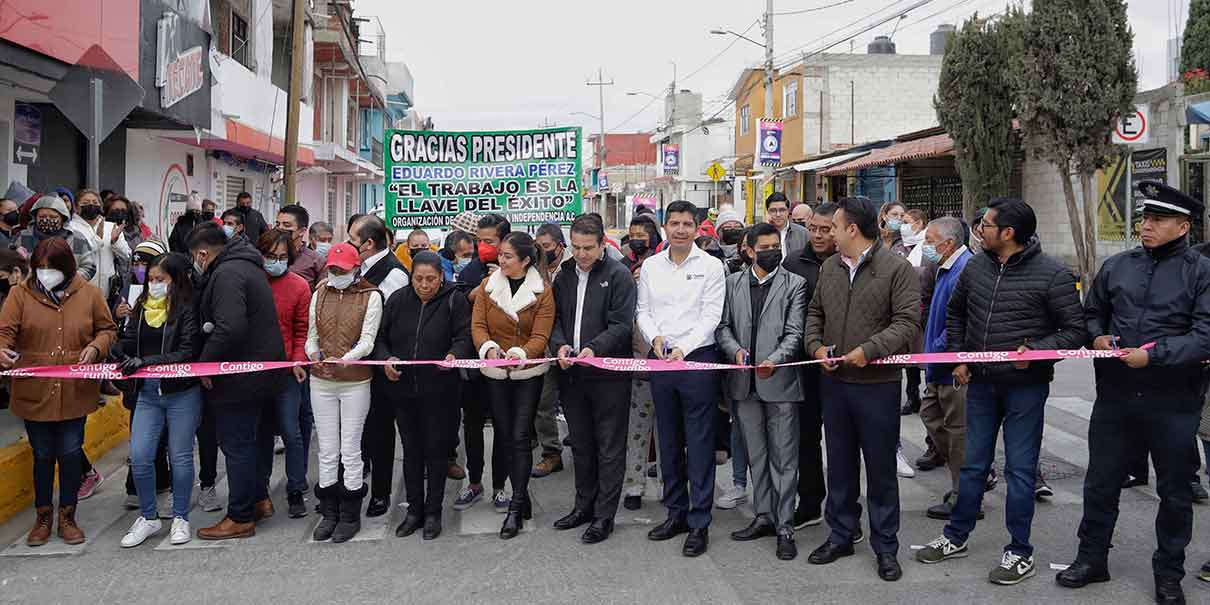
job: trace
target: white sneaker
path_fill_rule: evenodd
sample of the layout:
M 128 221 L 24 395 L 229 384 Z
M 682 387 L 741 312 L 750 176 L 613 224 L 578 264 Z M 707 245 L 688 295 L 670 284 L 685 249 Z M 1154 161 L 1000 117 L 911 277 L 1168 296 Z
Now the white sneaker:
M 746 492 L 746 488 L 734 486 L 728 489 L 724 489 L 722 494 L 717 500 L 716 504 L 717 508 L 726 510 L 733 509 L 740 503 L 746 501 L 748 497 Z
M 148 520 L 140 515 L 122 539 L 120 545 L 124 548 L 132 548 L 140 545 L 148 538 L 159 532 L 162 526 L 160 520 Z
M 173 510 L 174 503 L 172 493 L 170 492 L 166 492 L 157 495 L 157 511 L 160 519 L 171 519 L 174 517 Z
M 181 545 L 189 542 L 192 537 L 191 528 L 188 521 L 179 517 L 173 518 L 170 534 L 170 543 L 173 545 Z
M 896 456 L 897 472 L 897 476 L 905 478 L 912 478 L 915 476 L 916 472 L 912 466 L 908 462 L 905 458 L 901 450 L 897 450 Z
M 198 504 L 201 509 L 206 512 L 213 512 L 221 510 L 223 507 L 217 495 L 215 487 L 212 486 L 200 489 L 198 500 Z

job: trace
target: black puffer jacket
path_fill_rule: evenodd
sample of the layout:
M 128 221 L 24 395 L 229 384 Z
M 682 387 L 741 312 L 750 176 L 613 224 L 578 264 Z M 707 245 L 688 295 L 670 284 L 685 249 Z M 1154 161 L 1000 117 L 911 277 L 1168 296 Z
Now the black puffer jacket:
M 819 257 L 809 242 L 799 255 L 786 258 L 782 263 L 782 267 L 791 272 L 804 278 L 806 282 L 804 289 L 806 299 L 810 302 L 819 281 L 820 269 L 824 259 Z M 819 398 L 820 365 L 806 365 L 799 368 L 800 376 L 804 397 L 807 401 L 813 402 Z M 804 310 L 804 326 L 805 324 L 805 308 Z
M 1039 241 L 1035 238 L 1005 264 L 1001 264 L 998 257 L 987 253 L 976 255 L 968 262 L 948 303 L 946 322 L 946 341 L 951 352 L 1015 351 L 1023 345 L 1031 349 L 1077 349 L 1085 344 L 1087 334 L 1074 274 L 1061 262 L 1043 253 Z M 1010 363 L 973 363 L 968 365 L 976 382 L 1029 384 L 1051 382 L 1054 362 L 1032 362 L 1025 370 L 1018 370 Z
M 114 356 L 124 359 L 128 357 L 142 357 L 145 366 L 163 364 L 187 363 L 195 360 L 200 352 L 201 346 L 200 326 L 192 304 L 184 306 L 174 318 L 171 313 L 163 326 L 161 354 L 146 354 L 140 348 L 140 334 L 142 329 L 151 329 L 144 326 L 144 306 L 139 303 L 122 330 L 120 338 L 120 355 Z M 183 392 L 198 384 L 198 378 L 174 378 L 161 380 L 160 391 L 165 394 Z M 143 383 L 143 379 L 123 380 L 119 386 L 124 395 L 124 404 L 132 410 L 136 404 Z
M 1189 246 L 1185 237 L 1151 250 L 1141 247 L 1114 255 L 1104 262 L 1085 300 L 1085 318 L 1090 341 L 1101 335 L 1119 336 L 1118 347 L 1137 347 L 1152 341 L 1156 344 L 1149 352 L 1149 363 L 1145 368 L 1131 369 L 1119 360 L 1105 359 L 1095 361 L 1098 392 L 1111 396 L 1126 391 L 1164 393 L 1167 397 L 1157 398 L 1157 402 L 1173 399 L 1187 403 L 1190 409 L 1200 409 L 1204 373 L 1202 361 L 1210 359 L 1210 260 Z
M 411 285 L 397 290 L 386 303 L 373 353 L 373 359 L 384 360 L 394 357 L 401 360 L 441 360 L 451 353 L 458 359 L 475 358 L 475 352 L 470 335 L 471 307 L 464 294 L 451 284 L 444 284 L 432 300 L 422 303 Z M 432 366 L 403 366 L 401 380 L 394 382 L 387 380 L 382 368 L 375 368 L 373 385 L 392 401 L 405 397 L 439 398 L 456 404 L 460 385 L 459 372 Z
M 273 296 L 260 253 L 242 238 L 233 238 L 210 264 L 201 279 L 204 283 L 198 302 L 198 315 L 204 342 L 198 362 L 234 362 L 285 361 L 285 353 Z M 261 403 L 276 396 L 284 388 L 287 371 L 276 370 L 216 376 L 212 378 L 213 387 L 205 393 L 207 402 L 212 404 Z

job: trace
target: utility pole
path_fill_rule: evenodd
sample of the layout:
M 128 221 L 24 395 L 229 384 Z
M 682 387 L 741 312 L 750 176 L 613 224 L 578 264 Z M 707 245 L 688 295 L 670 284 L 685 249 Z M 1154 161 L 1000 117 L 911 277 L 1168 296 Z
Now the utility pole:
M 603 94 L 604 87 L 615 85 L 612 79 L 607 82 L 603 80 L 603 68 L 599 68 L 597 82 L 590 81 L 585 84 L 589 86 L 597 86 L 599 93 L 599 151 L 598 156 L 599 170 L 604 171 L 606 165 L 605 162 L 607 153 L 605 137 L 605 118 Z M 601 191 L 601 201 L 604 202 L 605 193 Z
M 304 41 L 304 25 L 305 21 L 304 0 L 292 0 L 291 64 L 289 82 L 286 134 L 284 154 L 285 158 L 284 174 L 285 190 L 283 200 L 285 204 L 297 204 L 297 175 L 300 109 L 305 46 Z
M 764 119 L 774 119 L 773 80 L 774 76 L 773 53 L 774 44 L 773 33 L 773 0 L 766 0 L 766 10 L 764 18 L 765 77 L 764 84 Z M 773 166 L 762 166 L 762 174 L 759 193 L 760 203 L 754 203 L 755 208 L 763 209 L 764 194 L 765 188 L 773 179 Z M 759 124 L 756 135 L 760 136 Z M 761 142 L 757 141 L 758 148 Z

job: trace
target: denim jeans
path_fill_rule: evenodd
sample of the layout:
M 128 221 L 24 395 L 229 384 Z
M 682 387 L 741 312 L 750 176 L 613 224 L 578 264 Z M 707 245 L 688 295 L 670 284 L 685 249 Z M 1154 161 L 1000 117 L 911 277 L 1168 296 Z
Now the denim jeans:
M 1012 385 L 971 383 L 968 388 L 965 458 L 960 473 L 958 499 L 944 533 L 953 543 L 964 544 L 975 526 L 977 513 L 981 510 L 985 481 L 994 459 L 997 436 L 1003 424 L 1007 493 L 1005 520 L 1011 539 L 1005 550 L 1028 558 L 1033 552 L 1030 537 L 1035 505 L 1034 493 L 1044 422 L 1044 410 L 1050 387 L 1049 383 Z
M 56 421 L 24 421 L 34 458 L 33 470 L 35 489 L 35 506 L 52 506 L 55 465 L 57 461 L 59 470 L 59 506 L 74 506 L 77 502 L 77 493 L 81 482 L 85 417 Z
M 737 488 L 745 488 L 747 484 L 747 473 L 749 466 L 749 461 L 746 442 L 739 413 L 739 402 L 732 400 L 728 400 L 729 405 L 731 425 L 730 444 L 732 460 L 733 485 Z
M 302 388 L 291 376 L 290 381 L 275 399 L 275 410 L 277 433 L 281 436 L 285 449 L 285 469 L 287 477 L 287 494 L 301 494 L 307 484 L 306 469 L 306 456 L 308 452 L 305 447 L 301 430 L 301 412 Z M 272 464 L 261 470 L 266 473 L 261 480 L 267 485 L 270 479 Z
M 181 392 L 160 394 L 160 379 L 145 379 L 139 394 L 139 400 L 134 411 L 131 436 L 131 468 L 142 514 L 147 519 L 158 519 L 156 500 L 156 478 L 155 459 L 162 432 L 166 425 L 168 433 L 168 449 L 172 476 L 173 516 L 188 520 L 194 477 L 193 454 L 194 437 L 201 418 L 202 408 L 202 397 L 200 385 Z

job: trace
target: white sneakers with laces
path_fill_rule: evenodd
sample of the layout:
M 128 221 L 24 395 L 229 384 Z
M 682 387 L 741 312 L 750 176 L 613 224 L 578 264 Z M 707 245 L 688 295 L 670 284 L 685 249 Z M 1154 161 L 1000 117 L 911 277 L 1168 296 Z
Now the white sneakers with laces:
M 121 547 L 128 548 L 139 546 L 149 538 L 159 532 L 162 528 L 162 524 L 158 519 L 152 520 L 147 519 L 140 515 L 122 539 L 120 543 Z
M 181 545 L 187 543 L 192 540 L 192 535 L 190 523 L 186 520 L 177 516 L 173 520 L 170 532 L 170 543 L 173 545 Z
M 989 572 L 989 581 L 1001 585 L 1014 585 L 1034 575 L 1035 569 L 1033 557 L 1026 557 L 1006 550 L 1003 554 L 1001 564 Z
M 717 508 L 727 510 L 733 509 L 737 507 L 739 503 L 746 501 L 748 497 L 746 491 L 746 487 L 740 486 L 731 486 L 733 487 L 723 489 L 723 493 L 718 498 L 716 504 Z
M 904 478 L 913 478 L 916 473 L 915 469 L 910 465 L 904 456 L 901 449 L 897 449 L 896 455 L 897 475 Z

